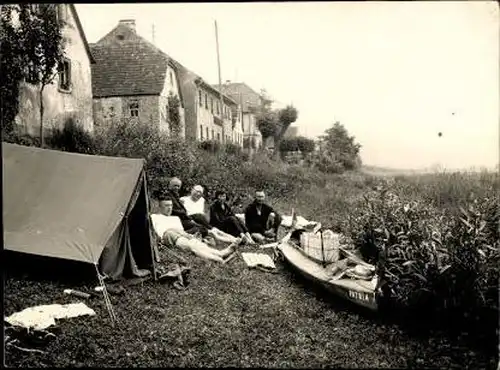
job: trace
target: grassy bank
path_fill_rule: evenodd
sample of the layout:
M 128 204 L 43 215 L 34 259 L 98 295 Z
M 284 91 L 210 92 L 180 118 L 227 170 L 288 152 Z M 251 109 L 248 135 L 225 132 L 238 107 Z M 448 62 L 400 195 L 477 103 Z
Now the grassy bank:
M 486 353 L 472 349 L 462 340 L 452 340 L 440 335 L 412 335 L 393 323 L 382 321 L 340 301 L 327 297 L 289 271 L 285 265 L 277 264 L 277 274 L 271 274 L 248 269 L 240 258 L 225 266 L 186 256 L 193 270 L 187 290 L 178 292 L 171 285 L 149 282 L 127 288 L 124 295 L 111 297 L 119 322 L 116 328 L 111 327 L 102 297 L 84 301 L 97 312 L 97 316 L 60 320 L 54 341 L 41 348 L 46 353 L 25 353 L 11 347 L 6 348 L 6 365 L 14 367 L 204 367 L 254 367 L 277 368 L 283 367 L 302 368 L 336 367 L 345 368 L 359 367 L 364 368 L 382 367 L 391 368 L 494 368 L 494 358 Z M 67 286 L 62 283 L 33 281 L 28 278 L 6 277 L 5 286 L 4 315 L 38 304 L 68 303 L 78 301 L 61 293 Z M 93 287 L 81 285 L 80 289 L 89 293 Z

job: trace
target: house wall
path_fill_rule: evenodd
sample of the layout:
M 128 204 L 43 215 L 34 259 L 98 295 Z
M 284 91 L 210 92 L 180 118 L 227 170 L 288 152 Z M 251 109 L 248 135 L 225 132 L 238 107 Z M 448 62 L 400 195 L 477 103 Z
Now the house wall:
M 230 111 L 231 111 L 231 115 L 235 115 L 235 119 L 234 130 L 233 128 L 233 124 L 231 119 L 227 120 L 227 124 L 232 134 L 232 142 L 243 148 L 244 132 L 244 123 L 242 119 L 242 113 L 240 107 L 236 105 L 233 106 L 229 107 Z
M 180 99 L 179 87 L 177 82 L 178 80 L 176 71 L 170 66 L 167 67 L 165 82 L 163 90 L 160 95 L 159 100 L 159 113 L 160 117 L 159 126 L 161 131 L 166 132 L 170 132 L 170 129 L 168 121 L 168 96 L 172 94 Z M 185 113 L 181 103 L 179 107 L 180 121 L 180 128 L 179 133 L 181 138 L 186 138 L 186 132 Z
M 243 114 L 244 134 L 245 138 L 249 137 L 249 138 L 253 137 L 256 145 L 256 149 L 262 147 L 262 136 L 257 126 L 256 120 L 256 116 L 251 113 L 247 112 Z
M 226 137 L 225 141 L 234 143 L 243 146 L 243 128 L 241 122 L 241 115 L 237 118 L 234 130 L 232 117 L 237 109 L 236 104 L 228 104 L 225 99 L 222 110 L 218 115 L 217 112 L 217 104 L 220 104 L 220 96 L 211 90 L 198 86 L 194 97 L 196 104 L 196 140 L 215 140 L 222 141 L 223 130 Z M 222 119 L 222 125 L 215 123 L 215 117 Z M 205 96 L 207 96 L 208 108 L 205 104 Z M 200 106 L 200 90 L 201 92 L 202 103 Z M 213 101 L 213 114 L 211 107 L 211 101 Z M 208 130 L 208 138 L 207 135 L 207 128 Z
M 222 141 L 222 125 L 215 124 L 214 115 L 211 111 L 211 99 L 213 100 L 215 105 L 216 97 L 205 89 L 199 87 L 196 91 L 195 100 L 196 104 L 196 128 L 196 139 L 201 141 L 206 140 L 213 140 Z M 202 106 L 200 106 L 199 93 L 200 89 L 202 93 Z M 205 94 L 207 96 L 208 108 L 205 104 Z
M 115 122 L 125 121 L 132 122 L 137 122 L 146 125 L 150 125 L 159 129 L 160 127 L 159 96 L 151 95 L 144 96 L 133 96 L 117 97 L 95 98 L 93 99 L 94 111 L 94 116 L 95 126 L 100 128 L 111 125 Z M 139 102 L 139 112 L 138 117 L 131 117 L 130 106 L 132 102 Z
M 211 91 L 200 86 L 196 88 L 195 100 L 196 112 L 196 139 L 200 141 L 207 140 L 213 140 L 222 141 L 223 130 L 221 125 L 215 123 L 215 119 L 216 105 L 219 100 L 219 98 Z M 200 107 L 199 92 L 200 90 L 202 94 L 202 104 Z M 207 96 L 207 105 L 205 105 L 205 96 Z M 213 104 L 213 112 L 212 114 L 211 104 Z M 207 135 L 207 128 L 208 130 L 208 138 Z
M 59 78 L 58 74 L 52 84 L 45 86 L 43 94 L 44 110 L 44 116 L 43 121 L 45 129 L 56 127 L 63 127 L 66 120 L 71 117 L 87 131 L 93 131 L 91 71 L 90 62 L 83 40 L 79 32 L 74 18 L 68 4 L 57 4 L 66 7 L 66 24 L 62 30 L 63 36 L 67 41 L 65 47 L 65 55 L 71 62 L 71 88 L 69 92 L 65 92 L 59 89 Z M 19 112 L 15 119 L 16 123 L 27 133 L 31 135 L 38 135 L 40 126 L 40 100 L 39 87 L 25 83 L 20 83 Z

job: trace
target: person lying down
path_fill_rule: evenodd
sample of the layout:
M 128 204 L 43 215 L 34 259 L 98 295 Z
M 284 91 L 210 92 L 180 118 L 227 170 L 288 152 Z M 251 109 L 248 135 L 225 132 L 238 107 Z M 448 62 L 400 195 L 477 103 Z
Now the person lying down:
M 194 236 L 185 232 L 179 217 L 171 215 L 173 204 L 172 200 L 167 198 L 161 198 L 159 202 L 160 213 L 152 214 L 151 218 L 155 232 L 162 241 L 168 247 L 176 246 L 184 250 L 190 251 L 194 254 L 202 258 L 223 263 L 227 262 L 235 256 L 236 247 L 242 240 L 238 238 L 223 250 L 212 248 Z

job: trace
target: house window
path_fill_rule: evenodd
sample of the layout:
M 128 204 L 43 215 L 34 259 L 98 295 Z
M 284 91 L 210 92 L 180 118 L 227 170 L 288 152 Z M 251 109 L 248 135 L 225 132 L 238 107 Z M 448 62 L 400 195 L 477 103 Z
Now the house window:
M 172 71 L 169 72 L 170 83 L 173 85 L 174 85 L 174 80 Z
M 70 91 L 71 87 L 71 62 L 69 59 L 65 58 L 60 62 L 59 67 L 59 88 L 62 90 L 66 91 Z
M 200 125 L 200 139 L 203 140 L 203 127 L 204 126 Z
M 214 112 L 214 104 L 213 104 L 214 102 L 212 96 L 210 99 L 210 110 L 213 115 Z
M 139 102 L 137 101 L 133 101 L 129 103 L 130 116 L 133 117 L 138 117 L 139 115 Z
M 217 100 L 216 105 L 216 114 L 219 115 L 220 113 L 220 104 Z
M 217 139 L 220 143 L 221 139 L 220 133 L 217 133 Z
M 207 141 L 209 138 L 209 129 L 210 128 L 206 127 L 206 135 Z
M 203 99 L 202 92 L 203 91 L 199 90 L 199 106 L 202 107 L 203 107 Z
M 211 132 L 212 134 L 211 136 L 212 138 L 213 141 L 215 137 L 214 130 L 213 128 Z

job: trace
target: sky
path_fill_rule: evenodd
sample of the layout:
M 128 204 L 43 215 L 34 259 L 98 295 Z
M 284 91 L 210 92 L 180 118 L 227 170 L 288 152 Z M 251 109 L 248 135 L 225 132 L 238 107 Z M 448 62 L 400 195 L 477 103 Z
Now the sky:
M 292 103 L 300 113 L 294 126 L 298 126 L 299 135 L 315 138 L 339 120 L 362 146 L 361 155 L 364 164 L 401 169 L 495 167 L 499 161 L 499 8 L 494 1 L 449 1 L 393 2 L 164 3 L 92 4 L 76 4 L 77 10 L 88 41 L 96 42 L 115 27 L 121 19 L 135 19 L 138 33 L 145 38 L 154 42 L 156 46 L 210 83 L 218 84 L 218 76 L 214 21 L 217 20 L 222 81 L 244 82 L 258 92 L 264 87 L 280 107 Z

